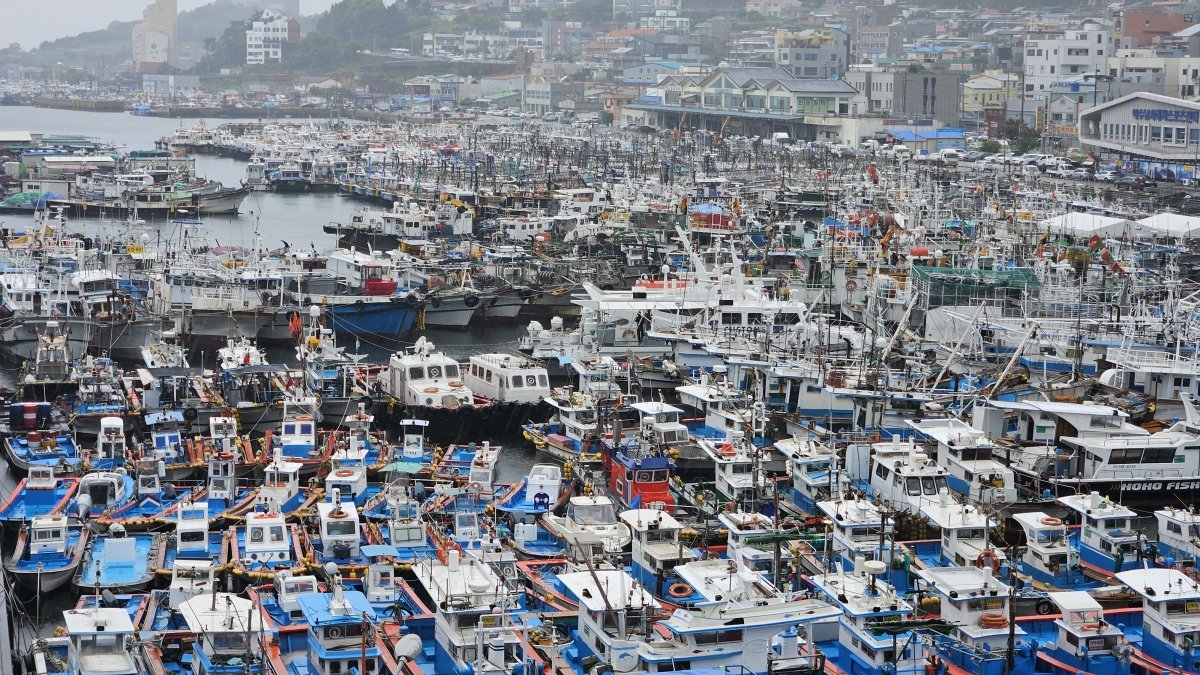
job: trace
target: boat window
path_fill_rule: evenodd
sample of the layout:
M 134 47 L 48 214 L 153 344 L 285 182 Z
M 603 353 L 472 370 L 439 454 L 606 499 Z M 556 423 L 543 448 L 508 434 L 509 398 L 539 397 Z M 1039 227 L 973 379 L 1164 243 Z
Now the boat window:
M 717 643 L 742 642 L 743 631 L 739 629 L 729 630 L 708 633 L 696 633 L 695 638 L 697 644 L 713 644 Z
M 540 386 L 544 387 L 548 387 L 548 380 L 546 374 L 539 374 L 538 379 Z
M 445 375 L 447 378 L 454 379 L 459 377 L 459 367 L 453 364 L 445 365 Z
M 522 377 L 520 375 L 516 375 L 511 377 L 512 388 L 519 388 L 523 387 L 522 381 Z
M 428 366 L 428 376 L 432 379 L 436 379 L 442 377 L 442 368 L 439 366 Z
M 418 380 L 423 379 L 424 375 L 424 369 L 418 366 L 416 367 L 409 367 L 409 380 Z
M 310 424 L 302 424 L 301 427 L 301 432 L 300 430 L 301 435 L 311 435 L 313 432 L 313 426 Z
M 1173 522 L 1167 522 L 1167 531 L 1178 534 L 1182 534 L 1182 528 L 1180 524 Z
M 906 490 L 908 495 L 913 496 L 921 496 L 921 480 L 916 477 L 911 477 L 906 479 Z
M 62 533 L 61 529 L 56 528 L 54 529 L 41 529 L 35 530 L 34 537 L 35 541 L 42 541 L 55 540 L 62 537 Z
M 665 470 L 655 470 L 653 473 L 653 482 L 663 482 L 668 480 L 668 472 Z
M 185 531 L 180 533 L 179 540 L 184 543 L 196 543 L 203 542 L 206 538 L 206 533 L 203 531 L 194 530 L 192 531 Z
M 288 591 L 292 594 L 310 593 L 315 590 L 314 583 L 310 580 L 303 580 L 301 581 L 293 581 L 288 584 Z
M 890 471 L 883 463 L 878 463 L 876 470 L 876 475 L 885 480 L 888 478 Z
M 264 539 L 264 528 L 260 527 L 251 528 L 250 537 L 250 542 L 261 543 Z
M 296 435 L 296 424 L 285 424 L 283 427 L 283 435 L 287 436 Z
M 668 541 L 673 541 L 673 530 L 648 530 L 645 538 L 647 542 Z
M 925 495 L 938 495 L 938 488 L 935 479 L 932 477 L 924 477 L 922 480 L 922 484 Z
M 485 381 L 489 383 L 492 382 L 493 376 L 493 372 L 489 370 L 485 372 Z
M 1146 448 L 1144 452 L 1142 462 L 1145 463 L 1173 463 L 1175 455 L 1175 448 L 1171 447 L 1159 447 L 1157 448 Z
M 964 529 L 959 529 L 956 535 L 958 540 L 983 540 L 985 537 L 985 532 L 984 528 L 968 528 Z
M 356 529 L 357 523 L 352 520 L 329 521 L 327 525 L 327 533 L 331 536 L 343 536 L 356 534 Z
M 418 525 L 411 527 L 396 527 L 392 538 L 394 545 L 400 545 L 410 542 L 415 543 L 423 541 L 424 537 L 424 532 Z
M 537 378 L 533 375 L 527 375 L 525 378 L 526 382 L 526 386 L 533 387 L 537 385 Z
M 270 528 L 270 541 L 273 543 L 280 543 L 284 541 L 284 529 L 282 525 L 275 525 Z

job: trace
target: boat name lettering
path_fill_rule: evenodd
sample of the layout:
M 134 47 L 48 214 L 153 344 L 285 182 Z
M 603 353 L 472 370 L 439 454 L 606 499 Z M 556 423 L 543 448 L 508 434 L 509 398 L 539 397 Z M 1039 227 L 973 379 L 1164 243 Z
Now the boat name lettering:
M 1158 481 L 1153 482 L 1140 482 L 1126 483 L 1121 486 L 1122 491 L 1155 491 L 1165 489 L 1169 491 L 1184 490 L 1200 490 L 1200 481 L 1191 481 L 1169 482 L 1165 483 Z

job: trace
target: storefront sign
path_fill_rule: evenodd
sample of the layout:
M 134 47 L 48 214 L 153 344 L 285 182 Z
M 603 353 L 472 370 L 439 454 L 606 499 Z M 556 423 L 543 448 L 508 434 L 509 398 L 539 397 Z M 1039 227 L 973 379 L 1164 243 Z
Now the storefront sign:
M 1145 120 L 1179 122 L 1194 123 L 1200 121 L 1200 111 L 1179 109 L 1138 109 L 1134 108 L 1132 112 L 1134 119 L 1139 120 Z

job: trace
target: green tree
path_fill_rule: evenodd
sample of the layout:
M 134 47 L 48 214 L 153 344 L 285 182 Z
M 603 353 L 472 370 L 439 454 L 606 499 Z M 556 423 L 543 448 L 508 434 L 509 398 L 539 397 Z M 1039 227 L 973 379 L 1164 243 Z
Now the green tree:
M 205 40 L 206 53 L 192 70 L 198 73 L 215 73 L 224 68 L 235 68 L 241 66 L 245 63 L 246 48 L 246 32 L 250 27 L 257 15 L 243 20 L 230 22 L 220 36 L 214 39 Z
M 980 151 L 994 154 L 1002 151 L 1002 147 L 999 141 L 995 139 L 987 139 L 980 144 L 979 149 Z

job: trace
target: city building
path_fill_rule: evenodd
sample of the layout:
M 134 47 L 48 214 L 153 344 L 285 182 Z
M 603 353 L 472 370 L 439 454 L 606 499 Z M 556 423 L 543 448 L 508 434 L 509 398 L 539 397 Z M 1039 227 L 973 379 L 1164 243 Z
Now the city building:
M 142 21 L 134 25 L 132 32 L 132 59 L 135 72 L 142 73 L 155 73 L 165 65 L 178 67 L 177 22 L 178 13 L 177 0 L 157 0 L 145 8 Z
M 1200 103 L 1154 93 L 1136 92 L 1085 110 L 1079 117 L 1078 138 L 1085 150 L 1097 151 L 1112 159 L 1122 160 L 1125 169 L 1162 178 L 1195 177 L 1195 166 L 1200 163 Z
M 286 47 L 300 42 L 300 27 L 298 21 L 271 9 L 265 9 L 257 20 L 253 21 L 250 28 L 246 31 L 246 50 L 245 61 L 246 65 L 261 65 L 271 63 L 281 63 Z
M 850 51 L 850 43 L 849 36 L 841 30 L 833 27 L 823 27 L 818 29 L 807 29 L 799 31 L 792 31 L 781 29 L 776 32 L 774 43 L 774 59 L 777 66 L 784 69 L 796 77 L 829 79 L 842 77 L 849 63 Z
M 657 88 L 663 97 L 661 104 L 636 103 L 622 107 L 624 123 L 643 123 L 663 128 L 694 127 L 739 134 L 768 136 L 776 132 L 788 133 L 792 139 L 826 140 L 837 131 L 822 132 L 818 127 L 838 125 L 837 118 L 857 115 L 852 100 L 858 92 L 844 80 L 798 79 L 781 68 L 720 68 L 707 75 L 670 75 L 663 77 Z
M 1150 47 L 1161 41 L 1168 40 L 1176 33 L 1193 24 L 1191 13 L 1128 8 L 1121 11 L 1121 37 L 1125 40 L 1129 40 L 1133 47 Z
M 618 20 L 638 22 L 641 18 L 654 16 L 660 11 L 672 11 L 677 13 L 681 11 L 681 0 L 613 0 L 613 18 Z
M 1009 101 L 1020 95 L 1020 79 L 1018 75 L 1000 70 L 989 70 L 970 78 L 963 83 L 962 103 L 961 107 L 963 118 L 968 119 L 980 119 L 984 109 L 996 107 L 1006 107 Z
M 1087 23 L 1080 29 L 1074 30 L 1029 32 L 1024 46 L 1025 54 L 1024 95 L 1028 98 L 1037 98 L 1044 95 L 1056 81 L 1078 75 L 1107 72 L 1107 61 L 1114 53 L 1113 33 L 1097 23 Z
M 923 119 L 934 119 L 943 124 L 956 124 L 961 116 L 961 87 L 964 77 L 962 73 L 945 70 L 899 68 L 857 67 L 847 72 L 845 79 L 859 94 L 855 97 L 859 111 Z
M 1119 92 L 1128 85 L 1132 85 L 1124 93 L 1130 93 L 1134 90 L 1163 94 L 1169 96 L 1192 97 L 1200 95 L 1200 57 L 1185 56 L 1183 51 L 1166 51 L 1150 49 L 1120 49 L 1107 63 L 1107 72 L 1113 88 Z
M 904 31 L 901 22 L 888 25 L 872 25 L 859 28 L 854 53 L 861 62 L 877 62 L 897 59 L 903 54 L 904 40 Z
M 541 115 L 551 112 L 560 112 L 563 108 L 563 102 L 581 100 L 585 91 L 585 83 L 566 76 L 559 78 L 544 75 L 531 77 L 526 81 L 523 98 L 523 108 L 527 111 Z

